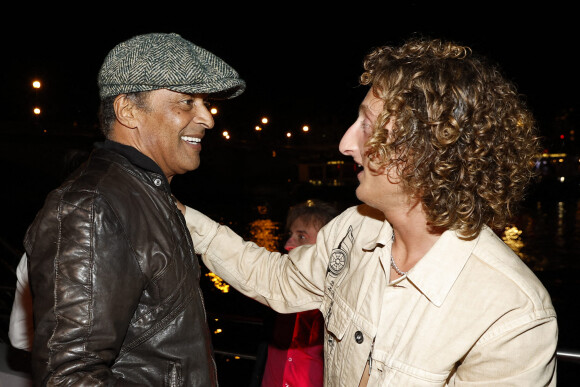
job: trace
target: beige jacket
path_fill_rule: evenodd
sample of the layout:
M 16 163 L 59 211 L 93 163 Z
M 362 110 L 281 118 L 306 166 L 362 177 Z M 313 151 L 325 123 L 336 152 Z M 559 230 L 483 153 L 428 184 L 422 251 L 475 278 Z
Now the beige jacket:
M 245 242 L 227 227 L 222 226 L 189 207 L 185 215 L 196 250 L 210 269 L 241 292 L 281 312 L 291 312 L 319 308 L 325 317 L 325 386 L 357 387 L 368 359 L 371 365 L 368 386 L 473 386 L 538 386 L 555 385 L 557 330 L 556 315 L 547 291 L 519 257 L 487 227 L 472 241 L 460 240 L 454 232 L 446 231 L 427 254 L 405 277 L 390 282 L 390 255 L 392 227 L 365 205 L 346 210 L 319 232 L 316 245 L 296 248 L 287 255 L 272 253 L 249 242 Z

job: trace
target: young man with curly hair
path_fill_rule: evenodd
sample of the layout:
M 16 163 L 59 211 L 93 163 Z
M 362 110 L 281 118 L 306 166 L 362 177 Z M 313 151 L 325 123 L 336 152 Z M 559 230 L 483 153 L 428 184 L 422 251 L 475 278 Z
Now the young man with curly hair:
M 493 232 L 511 216 L 533 174 L 533 159 L 539 147 L 534 120 L 512 84 L 493 66 L 472 54 L 470 48 L 441 40 L 411 39 L 401 46 L 376 48 L 365 60 L 361 83 L 370 87 L 360 107 L 358 118 L 343 136 L 338 149 L 361 166 L 356 195 L 365 204 L 347 209 L 319 231 L 316 245 L 296 247 L 287 255 L 269 252 L 239 238 L 230 230 L 188 207 L 185 215 L 196 249 L 210 269 L 245 294 L 281 312 L 294 312 L 318 308 L 325 317 L 325 386 L 428 386 L 501 385 L 536 386 L 556 385 L 557 318 L 547 290 L 518 256 Z

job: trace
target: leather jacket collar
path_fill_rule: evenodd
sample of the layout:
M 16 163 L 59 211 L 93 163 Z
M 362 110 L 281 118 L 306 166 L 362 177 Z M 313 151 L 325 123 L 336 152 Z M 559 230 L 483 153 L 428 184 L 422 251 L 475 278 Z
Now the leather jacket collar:
M 153 172 L 163 177 L 165 185 L 169 187 L 169 182 L 160 167 L 150 158 L 135 148 L 131 146 L 123 144 L 107 139 L 103 143 L 96 143 L 94 147 L 113 151 L 120 154 L 128 159 L 133 164 L 148 171 Z

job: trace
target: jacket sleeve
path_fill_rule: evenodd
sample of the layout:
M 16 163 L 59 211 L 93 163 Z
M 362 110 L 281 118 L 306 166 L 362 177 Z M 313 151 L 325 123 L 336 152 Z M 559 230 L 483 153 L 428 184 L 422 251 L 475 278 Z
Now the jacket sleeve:
M 36 325 L 33 353 L 33 372 L 36 385 L 123 385 L 123 380 L 117 380 L 111 369 L 120 349 L 144 287 L 144 279 L 130 245 L 126 239 L 123 227 L 113 210 L 104 199 L 96 195 L 81 200 L 70 195 L 67 199 L 54 200 L 45 206 L 54 209 L 36 219 L 33 225 L 27 249 L 30 262 L 30 277 L 34 299 L 33 305 Z
M 289 313 L 320 308 L 324 294 L 324 284 L 328 259 L 324 239 L 319 237 L 316 245 L 298 247 L 287 254 L 272 252 L 251 242 L 245 241 L 228 227 L 219 224 L 196 210 L 186 207 L 185 216 L 187 226 L 191 234 L 196 253 L 201 255 L 203 261 L 208 268 L 243 294 L 271 307 L 278 312 Z
M 518 319 L 507 324 L 498 324 L 500 327 L 491 327 L 472 349 L 452 378 L 455 386 L 471 386 L 475 383 L 489 385 L 536 386 L 556 386 L 556 350 L 558 331 L 556 316 L 553 310 L 537 310 L 531 314 L 522 316 Z
M 32 296 L 30 290 L 28 279 L 28 270 L 27 266 L 28 260 L 26 254 L 23 254 L 16 270 L 17 281 L 16 286 L 15 296 L 10 316 L 9 329 L 8 333 L 11 345 L 16 348 L 28 351 L 32 350 L 31 349 L 34 330 L 32 319 Z

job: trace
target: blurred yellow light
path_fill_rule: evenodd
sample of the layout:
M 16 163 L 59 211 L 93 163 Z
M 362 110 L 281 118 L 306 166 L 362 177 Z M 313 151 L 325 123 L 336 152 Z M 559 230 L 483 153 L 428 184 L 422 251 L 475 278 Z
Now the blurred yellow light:
M 522 230 L 520 230 L 515 226 L 505 226 L 503 234 L 501 238 L 518 256 L 523 259 L 525 256 L 521 251 L 525 245 L 522 239 Z
M 214 284 L 215 287 L 223 293 L 228 293 L 229 291 L 229 286 L 225 281 L 215 274 L 211 272 L 207 274 L 206 275 L 206 276 L 211 278 L 211 280 Z
M 292 133 L 291 132 L 287 132 L 286 134 L 286 138 L 287 136 L 288 138 L 292 137 Z
M 211 114 L 213 114 L 213 115 L 217 114 L 218 111 L 217 108 L 213 107 L 210 109 Z
M 305 125 L 302 127 L 303 132 L 308 132 L 309 130 L 309 126 Z
M 41 86 L 41 82 L 37 80 L 34 80 L 32 84 L 33 88 L 39 89 Z
M 261 120 L 261 121 L 263 124 L 267 124 L 268 123 L 268 119 L 267 117 L 263 117 Z
M 215 334 L 221 333 L 223 331 L 221 330 L 223 329 L 219 328 L 215 330 L 214 333 Z
M 259 126 L 256 126 L 255 129 L 256 131 L 260 131 L 263 129 Z
M 33 113 L 36 115 L 40 115 L 41 111 L 40 108 L 37 107 L 33 109 Z
M 280 224 L 270 219 L 259 219 L 250 223 L 250 240 L 260 246 L 265 248 L 269 251 L 276 251 L 281 238 L 278 232 Z M 258 211 L 264 211 L 268 208 L 260 208 L 259 206 Z

